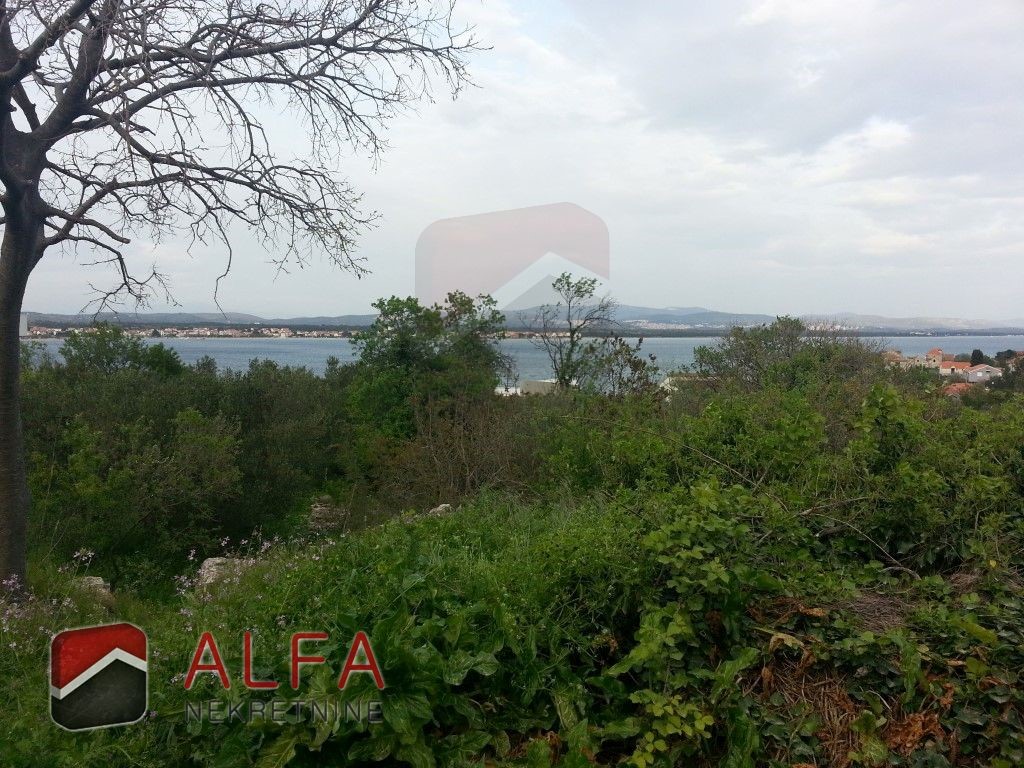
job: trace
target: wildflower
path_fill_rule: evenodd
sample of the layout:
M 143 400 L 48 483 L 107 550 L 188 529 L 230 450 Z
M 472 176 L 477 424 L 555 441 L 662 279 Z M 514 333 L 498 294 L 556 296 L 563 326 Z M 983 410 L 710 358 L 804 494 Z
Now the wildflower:
M 13 574 L 0 582 L 0 586 L 10 591 L 16 590 L 20 584 L 20 578 L 15 574 Z

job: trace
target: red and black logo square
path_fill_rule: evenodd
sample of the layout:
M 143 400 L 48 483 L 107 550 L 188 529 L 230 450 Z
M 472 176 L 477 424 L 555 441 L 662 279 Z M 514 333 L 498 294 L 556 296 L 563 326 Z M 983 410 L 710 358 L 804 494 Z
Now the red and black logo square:
M 61 727 L 74 731 L 128 724 L 140 720 L 146 713 L 148 696 L 147 677 L 147 639 L 143 630 L 131 624 L 119 623 L 67 630 L 56 635 L 51 643 L 50 698 L 51 718 Z

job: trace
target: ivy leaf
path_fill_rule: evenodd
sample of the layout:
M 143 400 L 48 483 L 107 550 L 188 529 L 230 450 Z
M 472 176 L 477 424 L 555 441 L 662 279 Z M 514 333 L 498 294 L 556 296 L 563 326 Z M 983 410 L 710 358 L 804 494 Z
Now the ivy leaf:
M 443 677 L 446 684 L 453 685 L 460 685 L 473 666 L 474 660 L 473 655 L 465 651 L 458 651 L 449 657 L 445 666 Z
M 397 759 L 408 763 L 415 768 L 434 768 L 435 764 L 435 759 L 433 754 L 429 748 L 421 742 L 405 745 L 399 748 L 395 755 Z
M 301 741 L 301 734 L 297 732 L 282 734 L 273 742 L 262 750 L 256 764 L 256 768 L 283 768 L 295 757 L 296 747 Z
M 758 660 L 760 654 L 755 648 L 746 648 L 741 650 L 737 657 L 721 663 L 715 672 L 715 680 L 712 693 L 712 698 L 718 700 L 724 691 L 735 691 L 735 677 Z
M 982 626 L 971 619 L 966 617 L 957 617 L 952 622 L 954 625 L 965 632 L 972 637 L 989 647 L 995 647 L 998 643 L 998 637 L 995 632 Z
M 499 664 L 493 653 L 482 653 L 474 655 L 464 651 L 458 651 L 449 658 L 445 666 L 444 675 L 444 681 L 450 685 L 460 685 L 470 671 L 475 671 L 484 676 L 489 676 L 495 673 L 499 668 Z
M 413 728 L 412 721 L 407 704 L 401 697 L 397 697 L 391 696 L 385 702 L 383 708 L 383 715 L 385 720 L 392 728 L 395 732 L 407 734 L 413 732 Z

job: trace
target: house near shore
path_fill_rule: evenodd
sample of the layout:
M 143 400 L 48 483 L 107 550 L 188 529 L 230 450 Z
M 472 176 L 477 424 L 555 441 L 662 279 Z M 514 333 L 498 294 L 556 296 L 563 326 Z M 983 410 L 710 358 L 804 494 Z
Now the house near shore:
M 986 383 L 994 379 L 1002 376 L 1002 370 L 996 367 L 986 364 L 979 364 L 968 368 L 964 375 L 966 379 L 969 383 Z
M 673 394 L 687 384 L 713 384 L 717 381 L 717 377 L 690 372 L 675 372 L 667 375 L 659 384 L 659 388 Z
M 922 356 L 905 357 L 898 351 L 888 351 L 882 354 L 889 365 L 906 369 L 918 367 L 933 368 L 943 377 L 956 377 L 963 380 L 964 384 L 985 384 L 1003 375 L 1003 369 L 987 364 L 972 365 L 970 362 L 954 360 L 954 355 L 945 352 L 939 348 L 932 348 Z M 962 387 L 951 386 L 944 389 L 949 395 L 958 396 L 966 390 Z M 1019 353 L 1010 360 L 1010 364 L 1024 358 L 1024 353 Z
M 557 389 L 557 381 L 553 379 L 546 379 L 544 380 L 526 380 L 521 382 L 519 389 L 520 393 L 524 395 L 545 395 L 554 393 Z
M 1002 369 L 986 364 L 972 365 L 968 362 L 950 361 L 943 361 L 938 368 L 941 376 L 959 376 L 969 383 L 987 383 L 994 379 L 1002 376 Z
M 883 358 L 886 363 L 891 366 L 906 370 L 914 368 L 937 368 L 943 358 L 944 354 L 941 349 L 933 349 L 923 355 L 905 356 L 898 350 L 888 350 L 883 352 Z
M 970 362 L 952 361 L 944 361 L 939 364 L 938 368 L 940 375 L 944 376 L 961 375 L 966 375 L 966 371 L 971 368 Z

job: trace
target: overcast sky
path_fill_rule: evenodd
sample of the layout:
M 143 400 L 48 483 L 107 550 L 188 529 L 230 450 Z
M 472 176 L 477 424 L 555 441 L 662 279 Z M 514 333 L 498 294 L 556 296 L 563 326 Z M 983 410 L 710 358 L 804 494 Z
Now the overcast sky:
M 604 218 L 611 236 L 611 290 L 623 303 L 773 313 L 861 313 L 1024 319 L 1024 4 L 1019 0 L 774 0 L 624 3 L 610 0 L 461 0 L 457 17 L 474 25 L 491 50 L 475 56 L 470 67 L 477 86 L 453 101 L 444 97 L 390 123 L 390 149 L 375 169 L 361 156 L 345 160 L 346 173 L 381 219 L 357 248 L 374 273 L 359 281 L 315 258 L 307 268 L 280 274 L 245 232 L 236 232 L 235 267 L 220 289 L 222 307 L 269 317 L 364 312 L 376 296 L 414 293 L 413 254 L 419 232 L 437 219 L 564 201 L 575 203 Z M 223 269 L 225 250 L 165 242 L 156 249 L 136 242 L 132 254 L 141 269 L 155 261 L 169 276 L 182 310 L 211 310 L 215 277 Z M 89 284 L 109 285 L 111 275 L 79 258 L 50 255 L 34 272 L 24 307 L 31 311 L 74 312 L 90 300 Z

